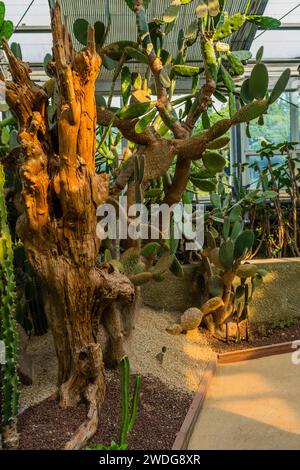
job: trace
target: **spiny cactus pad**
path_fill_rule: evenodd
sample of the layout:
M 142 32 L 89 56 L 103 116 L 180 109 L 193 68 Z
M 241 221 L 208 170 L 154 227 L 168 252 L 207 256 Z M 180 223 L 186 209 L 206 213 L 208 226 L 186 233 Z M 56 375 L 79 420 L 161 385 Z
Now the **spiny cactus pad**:
M 218 297 L 214 297 L 205 302 L 201 307 L 201 311 L 202 311 L 204 315 L 206 315 L 218 309 L 219 308 L 224 306 L 224 302 L 223 302 L 222 298 Z

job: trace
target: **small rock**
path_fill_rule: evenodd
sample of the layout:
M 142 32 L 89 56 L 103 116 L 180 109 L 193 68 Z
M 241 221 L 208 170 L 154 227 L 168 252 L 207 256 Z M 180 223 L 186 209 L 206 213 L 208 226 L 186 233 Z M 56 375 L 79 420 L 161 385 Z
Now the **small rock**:
M 181 326 L 184 331 L 192 330 L 198 328 L 201 322 L 203 317 L 203 313 L 200 309 L 196 308 L 189 308 L 189 309 L 185 311 L 181 317 Z
M 17 322 L 17 327 L 16 327 L 18 335 L 19 336 L 20 346 L 26 351 L 27 348 L 29 343 L 29 338 L 26 332 L 22 326 L 18 323 Z
M 33 370 L 31 357 L 27 354 L 25 350 L 21 347 L 19 351 L 18 358 L 18 374 L 20 381 L 23 385 L 32 385 L 33 381 Z
M 175 335 L 179 335 L 181 334 L 183 330 L 181 325 L 179 324 L 172 324 L 166 328 L 166 331 L 170 334 Z
M 164 353 L 160 352 L 161 353 L 156 354 L 156 358 L 159 363 L 162 364 L 163 362 L 164 357 Z

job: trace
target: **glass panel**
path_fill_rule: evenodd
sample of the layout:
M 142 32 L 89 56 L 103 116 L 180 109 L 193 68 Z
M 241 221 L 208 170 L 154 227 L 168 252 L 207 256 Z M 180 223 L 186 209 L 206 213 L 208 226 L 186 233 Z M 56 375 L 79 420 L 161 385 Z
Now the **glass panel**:
M 258 150 L 260 147 L 260 142 L 265 139 L 273 143 L 277 143 L 291 139 L 290 138 L 290 103 L 289 105 L 290 97 L 290 92 L 285 92 L 280 99 L 271 106 L 270 107 L 267 115 L 264 115 L 264 125 L 260 126 L 255 122 L 250 123 L 250 127 L 251 139 L 247 139 L 247 150 Z
M 26 14 L 21 23 L 22 25 L 39 26 L 46 26 L 50 24 L 50 16 L 49 9 L 48 0 L 35 0 Z M 14 0 L 5 2 L 6 10 L 6 18 L 12 20 L 15 25 L 17 25 L 19 21 L 29 6 L 32 0 Z
M 259 175 L 257 171 L 256 171 L 252 168 L 247 168 L 248 176 L 248 182 L 251 186 L 252 190 L 253 189 L 255 188 L 257 184 L 259 179 Z M 261 170 L 264 170 L 267 164 L 267 162 L 266 158 L 261 159 L 258 155 L 252 155 L 247 157 L 247 161 L 250 165 L 256 162 Z M 272 162 L 273 164 L 277 163 L 279 164 L 283 164 L 285 160 L 285 157 L 281 155 L 274 155 L 274 157 L 272 157 Z
M 264 46 L 264 59 L 279 58 L 295 58 L 299 56 L 299 30 L 274 30 L 266 31 L 261 35 L 262 31 L 259 30 L 256 35 L 260 37 L 255 38 L 252 44 L 250 49 L 254 58 L 258 49 L 262 46 Z
M 9 42 L 11 43 L 15 41 L 19 42 L 21 46 L 23 59 L 25 61 L 33 63 L 42 63 L 46 54 L 52 52 L 52 38 L 50 33 L 36 33 L 32 34 L 28 33 L 20 33 L 12 36 Z
M 281 0 L 268 0 L 264 15 L 271 16 L 276 18 L 280 18 L 293 8 L 298 5 L 298 2 L 294 0 L 285 0 L 284 2 Z M 299 7 L 285 17 L 283 21 L 289 23 L 300 23 L 300 7 Z

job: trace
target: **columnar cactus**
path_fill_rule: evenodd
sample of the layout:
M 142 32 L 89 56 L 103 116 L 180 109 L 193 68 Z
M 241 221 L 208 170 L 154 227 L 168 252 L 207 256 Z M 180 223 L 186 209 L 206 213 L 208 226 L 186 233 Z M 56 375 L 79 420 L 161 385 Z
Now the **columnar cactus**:
M 13 269 L 13 254 L 12 243 L 9 230 L 7 223 L 7 217 L 4 193 L 4 183 L 5 179 L 3 167 L 0 164 L 0 339 L 4 348 L 3 360 L 1 366 L 1 394 L 2 398 L 1 409 L 2 433 L 2 439 L 4 447 L 12 448 L 17 446 L 16 418 L 18 411 L 18 406 L 19 398 L 17 368 L 18 338 L 16 328 L 16 321 L 14 317 L 15 311 L 16 295 L 15 290 L 16 288 Z
M 120 362 L 121 403 L 121 416 L 119 436 L 119 442 L 112 441 L 108 447 L 101 443 L 85 449 L 88 450 L 124 450 L 128 449 L 128 437 L 135 423 L 137 414 L 141 381 L 141 376 L 137 374 L 135 381 L 133 395 L 130 399 L 130 366 L 128 356 L 125 355 Z M 163 353 L 165 352 L 165 348 L 163 348 Z
M 119 440 L 119 445 L 121 449 L 126 449 L 128 445 L 127 440 L 129 434 L 132 429 L 136 419 L 139 396 L 139 393 L 141 381 L 141 377 L 138 375 L 136 378 L 134 388 L 133 398 L 130 400 L 130 371 L 129 360 L 127 356 L 124 356 L 120 363 L 121 373 L 121 384 L 122 406 L 122 414 L 120 431 Z

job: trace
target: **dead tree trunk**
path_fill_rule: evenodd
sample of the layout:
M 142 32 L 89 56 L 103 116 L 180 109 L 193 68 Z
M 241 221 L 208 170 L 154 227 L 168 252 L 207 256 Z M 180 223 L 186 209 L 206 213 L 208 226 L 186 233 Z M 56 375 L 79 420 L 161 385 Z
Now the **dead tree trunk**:
M 6 83 L 7 101 L 19 124 L 19 141 L 21 148 L 21 156 L 17 164 L 23 188 L 22 193 L 25 209 L 17 224 L 18 233 L 24 244 L 27 256 L 33 268 L 42 281 L 46 303 L 47 316 L 53 334 L 59 369 L 57 395 L 61 406 L 74 406 L 83 400 L 88 404 L 88 419 L 78 430 L 67 446 L 68 450 L 80 448 L 97 429 L 99 411 L 105 395 L 105 382 L 102 350 L 97 341 L 97 334 L 102 315 L 114 302 L 131 303 L 134 299 L 134 289 L 128 279 L 108 265 L 97 267 L 96 263 L 100 242 L 96 236 L 96 207 L 107 199 L 108 181 L 106 175 L 95 175 L 94 160 L 96 136 L 96 113 L 94 84 L 100 70 L 101 60 L 95 51 L 94 30 L 90 26 L 88 34 L 88 47 L 84 51 L 76 53 L 73 48 L 67 28 L 62 24 L 59 4 L 52 10 L 53 52 L 53 69 L 59 93 L 58 116 L 58 155 L 55 151 L 48 123 L 47 112 L 48 97 L 45 91 L 34 84 L 30 79 L 28 66 L 15 58 L 5 41 L 3 45 L 9 61 L 12 81 Z

